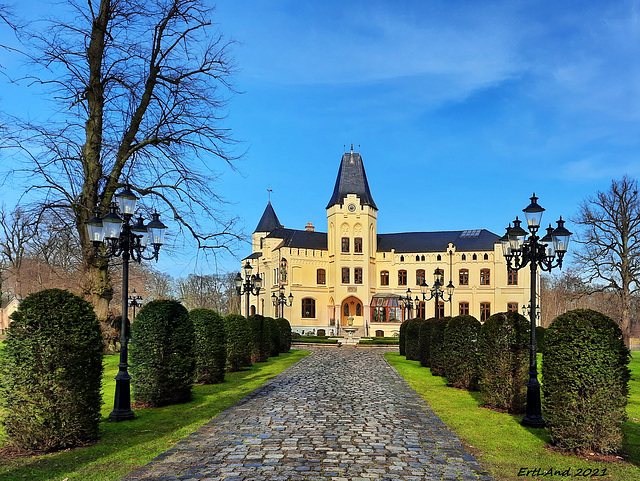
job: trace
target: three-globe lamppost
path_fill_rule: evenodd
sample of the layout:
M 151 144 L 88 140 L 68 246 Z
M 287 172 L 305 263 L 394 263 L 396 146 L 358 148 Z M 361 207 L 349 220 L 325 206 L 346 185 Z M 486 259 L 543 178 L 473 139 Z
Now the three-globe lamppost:
M 526 414 L 522 422 L 523 426 L 542 428 L 546 424 L 541 413 L 540 386 L 537 377 L 536 339 L 535 334 L 537 306 L 536 289 L 537 271 L 538 267 L 543 271 L 551 271 L 554 267 L 562 267 L 562 261 L 567 249 L 571 234 L 564 226 L 565 221 L 560 218 L 555 229 L 549 225 L 545 236 L 541 238 L 537 235 L 544 209 L 537 202 L 537 198 L 534 193 L 530 199 L 532 203 L 523 210 L 526 220 L 529 234 L 521 226 L 521 222 L 517 217 L 506 230 L 506 234 L 501 238 L 501 242 L 504 256 L 507 262 L 507 269 L 517 271 L 529 265 L 531 274 L 530 283 L 530 303 L 529 308 L 531 327 L 529 379 L 527 383 L 527 401 Z
M 407 317 L 405 320 L 411 318 L 411 312 L 413 308 L 413 302 L 412 296 L 411 298 L 412 293 L 410 288 L 408 288 L 405 296 L 400 296 L 398 300 L 402 304 L 405 309 L 407 313 Z M 418 297 L 416 295 L 415 301 L 417 305 L 418 302 Z
M 130 223 L 134 215 L 138 198 L 126 184 L 123 191 L 116 195 L 116 202 L 112 202 L 108 213 L 101 219 L 98 207 L 92 219 L 86 222 L 89 237 L 93 244 L 96 255 L 105 259 L 121 257 L 123 266 L 122 285 L 122 292 L 121 341 L 119 371 L 115 378 L 116 382 L 114 408 L 108 418 L 113 421 L 121 421 L 133 419 L 135 415 L 131 409 L 130 396 L 130 376 L 127 370 L 128 347 L 127 347 L 129 259 L 136 261 L 158 259 L 159 250 L 164 241 L 166 226 L 160 221 L 158 212 L 152 214 L 152 220 L 145 225 L 142 216 L 137 217 L 135 225 Z M 148 256 L 144 254 L 150 245 L 152 249 Z
M 238 296 L 245 295 L 246 313 L 245 317 L 249 318 L 249 295 L 258 296 L 261 289 L 263 280 L 259 274 L 251 274 L 253 268 L 247 260 L 243 267 L 245 274 L 244 282 L 240 273 L 237 274 L 234 280 Z
M 134 288 L 132 293 L 128 298 L 128 306 L 132 308 L 133 309 L 133 313 L 132 320 L 135 320 L 136 314 L 136 308 L 138 308 L 142 306 L 142 300 L 143 300 L 142 296 L 138 295 L 136 289 Z
M 272 293 L 271 297 L 273 305 L 276 309 L 276 317 L 284 317 L 284 307 L 291 307 L 293 304 L 294 295 L 291 292 L 287 298 L 284 293 L 285 289 L 283 284 L 279 286 L 278 295 Z
M 447 286 L 443 288 L 444 282 L 444 271 L 440 268 L 436 268 L 434 272 L 434 285 L 430 289 L 424 278 L 420 285 L 423 301 L 428 302 L 435 298 L 435 318 L 440 319 L 439 301 L 446 302 L 451 302 L 455 287 L 450 280 Z M 427 292 L 429 292 L 429 297 L 427 297 Z M 418 300 L 417 295 L 416 297 L 416 303 Z

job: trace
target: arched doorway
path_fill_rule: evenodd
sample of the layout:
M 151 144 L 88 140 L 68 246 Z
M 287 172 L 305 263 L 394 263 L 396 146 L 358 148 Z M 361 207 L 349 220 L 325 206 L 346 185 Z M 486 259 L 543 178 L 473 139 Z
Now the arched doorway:
M 341 306 L 341 326 L 348 326 L 348 318 L 353 315 L 353 326 L 364 326 L 364 318 L 363 307 L 362 303 L 357 297 L 351 296 L 344 300 Z

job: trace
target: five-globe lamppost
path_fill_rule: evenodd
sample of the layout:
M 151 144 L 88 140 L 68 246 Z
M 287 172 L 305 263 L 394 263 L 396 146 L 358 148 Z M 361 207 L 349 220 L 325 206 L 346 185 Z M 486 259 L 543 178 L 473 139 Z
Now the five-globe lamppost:
M 272 293 L 271 297 L 273 305 L 276 309 L 276 317 L 284 317 L 284 307 L 291 307 L 293 304 L 294 295 L 291 292 L 287 298 L 284 293 L 285 289 L 283 284 L 279 286 L 278 295 Z
M 440 319 L 439 299 L 443 302 L 451 302 L 455 287 L 450 280 L 447 286 L 443 288 L 444 280 L 444 269 L 436 268 L 434 272 L 434 285 L 430 289 L 429 287 L 424 279 L 420 285 L 423 301 L 427 302 L 435 298 L 435 318 Z M 429 297 L 427 297 L 427 292 L 429 292 Z M 419 300 L 416 296 L 416 302 Z
M 562 267 L 562 261 L 567 249 L 571 234 L 564 226 L 565 221 L 560 218 L 555 229 L 550 225 L 547 229 L 546 235 L 540 239 L 537 233 L 540 227 L 542 215 L 545 209 L 538 205 L 535 194 L 530 198 L 531 202 L 523 211 L 527 222 L 528 234 L 521 226 L 521 222 L 517 217 L 507 229 L 501 241 L 504 256 L 507 262 L 507 269 L 517 271 L 529 265 L 531 274 L 530 281 L 530 302 L 529 309 L 531 326 L 529 379 L 527 383 L 527 401 L 526 414 L 522 422 L 523 426 L 542 428 L 546 424 L 541 413 L 540 386 L 538 380 L 535 333 L 537 306 L 536 289 L 537 271 L 538 267 L 543 271 L 551 271 L 554 267 Z
M 108 213 L 102 219 L 98 208 L 95 212 L 93 218 L 86 222 L 89 237 L 93 244 L 96 255 L 105 259 L 121 257 L 123 266 L 122 289 L 121 341 L 119 371 L 115 378 L 116 382 L 114 408 L 108 418 L 113 421 L 121 421 L 133 419 L 134 414 L 131 408 L 130 397 L 130 382 L 131 378 L 127 370 L 128 349 L 127 345 L 129 260 L 132 259 L 136 262 L 153 259 L 158 260 L 159 249 L 164 242 L 166 227 L 160 220 L 157 212 L 152 215 L 152 220 L 145 226 L 143 217 L 139 216 L 134 225 L 130 223 L 134 215 L 138 198 L 131 190 L 128 184 L 123 191 L 116 195 L 116 202 L 112 202 Z M 148 256 L 144 254 L 150 245 L 152 249 Z
M 240 273 L 237 274 L 234 280 L 238 296 L 245 295 L 245 307 L 246 318 L 249 318 L 249 295 L 258 296 L 262 286 L 262 279 L 260 274 L 251 274 L 252 268 L 248 260 L 243 267 L 245 274 L 244 282 Z

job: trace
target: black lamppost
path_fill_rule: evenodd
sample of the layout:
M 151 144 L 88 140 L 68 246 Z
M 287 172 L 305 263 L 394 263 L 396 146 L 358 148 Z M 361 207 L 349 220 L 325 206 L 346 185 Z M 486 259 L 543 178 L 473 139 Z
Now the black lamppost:
M 284 307 L 292 307 L 294 297 L 292 293 L 289 294 L 288 298 L 285 296 L 284 291 L 285 290 L 284 285 L 280 285 L 278 295 L 273 292 L 271 297 L 273 305 L 276 309 L 276 316 L 280 317 L 284 316 Z M 280 306 L 282 306 L 281 310 L 280 312 Z
M 405 309 L 407 313 L 407 319 L 411 319 L 411 312 L 413 308 L 413 300 L 411 297 L 412 293 L 410 289 L 411 288 L 408 288 L 405 296 L 399 296 L 399 298 L 398 299 Z M 417 295 L 416 297 L 416 303 L 418 302 Z
M 123 191 L 116 195 L 117 202 L 112 202 L 108 213 L 102 219 L 97 208 L 94 217 L 86 222 L 89 236 L 94 246 L 95 254 L 100 257 L 106 259 L 117 257 L 122 257 L 123 269 L 122 281 L 121 326 L 121 341 L 119 370 L 115 378 L 116 382 L 114 408 L 108 418 L 113 421 L 121 421 L 133 419 L 135 415 L 131 409 L 130 396 L 130 376 L 127 370 L 128 349 L 127 344 L 129 262 L 130 258 L 137 262 L 154 259 L 157 261 L 159 249 L 164 242 L 166 227 L 160 220 L 157 212 L 152 215 L 152 221 L 145 226 L 144 219 L 140 216 L 137 220 L 135 226 L 130 224 L 136 208 L 137 198 L 127 184 Z M 149 243 L 153 248 L 153 252 L 148 256 L 143 255 Z
M 425 280 L 423 280 L 420 286 L 423 298 L 423 301 L 427 302 L 435 298 L 435 318 L 440 319 L 439 299 L 445 302 L 451 302 L 455 287 L 450 280 L 447 286 L 443 290 L 444 276 L 444 269 L 436 268 L 434 272 L 434 284 L 432 288 L 429 288 Z M 430 291 L 430 295 L 427 299 L 427 291 Z M 445 289 L 447 297 L 445 299 Z
M 251 275 L 252 267 L 247 260 L 243 268 L 245 272 L 244 284 L 241 274 L 238 272 L 234 280 L 238 296 L 245 295 L 246 311 L 245 309 L 247 319 L 249 316 L 249 293 L 258 296 L 262 286 L 262 279 L 259 274 Z
M 537 198 L 535 194 L 530 198 L 531 204 L 523 210 L 525 215 L 529 234 L 520 226 L 521 222 L 517 216 L 513 223 L 513 227 L 509 226 L 506 233 L 501 239 L 504 256 L 509 270 L 520 270 L 529 264 L 531 273 L 530 286 L 530 300 L 529 309 L 531 326 L 530 339 L 530 356 L 529 379 L 527 383 L 527 401 L 526 414 L 521 423 L 525 426 L 539 428 L 544 427 L 546 423 L 541 414 L 540 385 L 538 381 L 535 332 L 537 307 L 536 289 L 537 273 L 538 266 L 542 271 L 549 271 L 553 268 L 562 266 L 562 261 L 567 249 L 571 234 L 564 226 L 564 222 L 560 216 L 555 229 L 550 225 L 545 236 L 541 239 L 537 236 L 537 232 L 540 227 L 542 215 L 545 209 L 537 204 Z
M 129 307 L 133 308 L 133 313 L 132 320 L 135 320 L 136 314 L 136 308 L 143 306 L 141 301 L 143 300 L 142 296 L 138 295 L 135 288 L 134 287 L 132 294 L 128 299 L 128 303 Z

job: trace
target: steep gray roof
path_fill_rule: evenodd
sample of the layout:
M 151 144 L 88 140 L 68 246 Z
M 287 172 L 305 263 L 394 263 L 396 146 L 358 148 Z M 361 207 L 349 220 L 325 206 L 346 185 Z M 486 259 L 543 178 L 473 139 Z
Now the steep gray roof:
M 328 250 L 327 234 L 325 233 L 312 231 L 278 228 L 269 234 L 266 238 L 277 238 L 285 240 L 284 241 L 283 247 L 302 248 L 324 250 Z
M 269 201 L 261 218 L 254 232 L 271 232 L 276 229 L 282 227 L 273 208 L 270 201 Z
M 454 244 L 457 251 L 492 251 L 495 243 L 499 241 L 499 236 L 485 229 L 480 229 L 476 230 L 433 232 L 421 232 L 386 234 L 380 234 L 377 236 L 379 252 L 389 252 L 393 249 L 399 253 L 440 252 L 445 251 L 449 243 Z
M 360 199 L 361 205 L 369 205 L 377 210 L 377 207 L 372 197 L 369 187 L 361 155 L 358 153 L 354 153 L 352 148 L 350 153 L 343 154 L 334 189 L 333 194 L 326 208 L 327 209 L 336 204 L 342 204 L 347 194 L 356 194 Z

